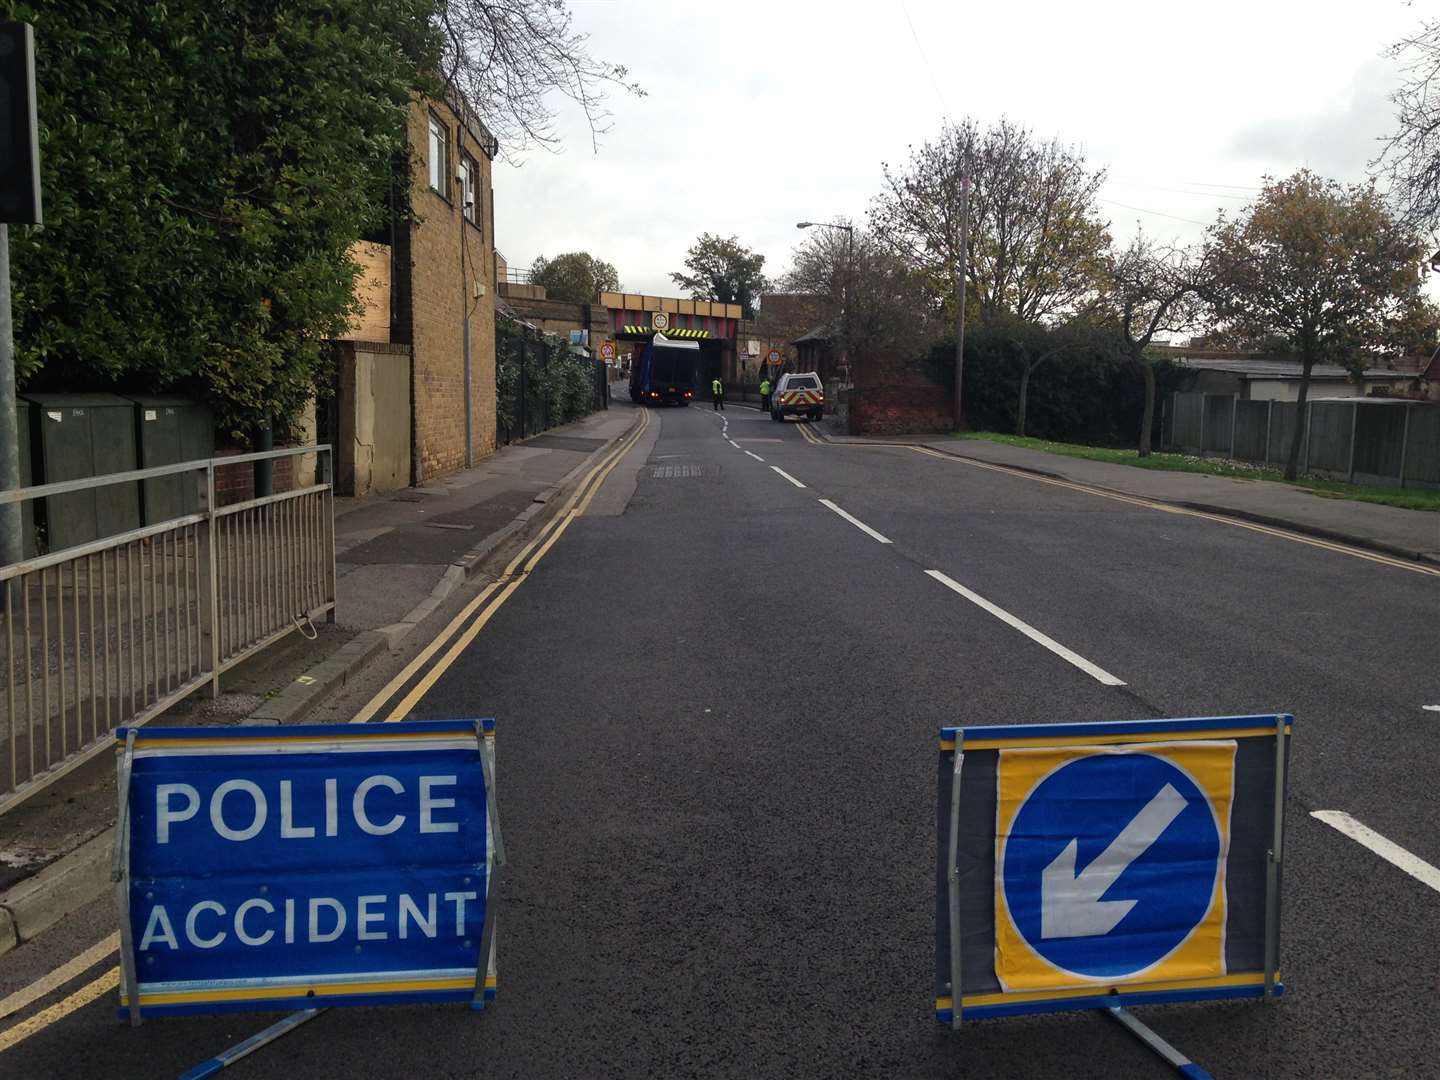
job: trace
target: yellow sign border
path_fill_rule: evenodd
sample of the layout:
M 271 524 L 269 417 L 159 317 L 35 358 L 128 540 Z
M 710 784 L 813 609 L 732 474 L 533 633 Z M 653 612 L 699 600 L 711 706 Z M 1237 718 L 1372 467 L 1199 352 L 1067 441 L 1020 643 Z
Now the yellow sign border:
M 1225 926 L 1227 913 L 1226 866 L 1229 853 L 1234 792 L 1234 766 L 1237 744 L 1234 739 L 1157 742 L 1136 746 L 1098 744 L 1000 749 L 997 765 L 995 857 L 995 973 L 1004 993 L 1082 989 L 1089 991 L 1222 977 L 1226 975 Z M 1039 954 L 1014 924 L 1003 889 L 1004 852 L 1009 830 L 1021 807 L 1043 781 L 1064 765 L 1101 754 L 1140 754 L 1158 757 L 1184 772 L 1206 796 L 1221 836 L 1218 866 L 1211 901 L 1204 917 L 1171 952 L 1143 970 L 1123 978 L 1085 976 L 1056 966 Z

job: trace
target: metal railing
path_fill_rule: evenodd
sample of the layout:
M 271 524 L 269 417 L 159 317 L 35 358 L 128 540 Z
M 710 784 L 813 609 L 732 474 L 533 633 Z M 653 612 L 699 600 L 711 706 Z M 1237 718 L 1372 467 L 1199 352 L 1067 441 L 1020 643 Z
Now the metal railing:
M 335 592 L 332 452 L 328 444 L 237 455 L 0 492 L 0 506 L 168 475 L 188 474 L 199 487 L 201 511 L 0 568 L 0 629 L 4 650 L 0 692 L 0 814 L 12 808 L 108 746 L 114 727 L 145 723 L 202 686 L 218 695 L 220 675 L 239 661 L 325 614 L 333 619 Z M 313 481 L 282 493 L 216 507 L 215 469 L 229 465 L 312 455 L 318 466 Z

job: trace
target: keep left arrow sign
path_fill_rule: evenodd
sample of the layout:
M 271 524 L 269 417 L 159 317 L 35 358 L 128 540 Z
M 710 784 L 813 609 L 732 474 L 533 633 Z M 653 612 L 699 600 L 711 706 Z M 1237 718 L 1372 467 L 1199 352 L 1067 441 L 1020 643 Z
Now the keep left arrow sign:
M 1072 839 L 1043 872 L 1041 887 L 1041 935 L 1043 939 L 1093 937 L 1108 934 L 1136 904 L 1135 900 L 1101 900 L 1104 894 L 1134 861 L 1154 844 L 1186 807 L 1188 801 L 1168 782 L 1081 873 L 1076 873 L 1078 839 Z

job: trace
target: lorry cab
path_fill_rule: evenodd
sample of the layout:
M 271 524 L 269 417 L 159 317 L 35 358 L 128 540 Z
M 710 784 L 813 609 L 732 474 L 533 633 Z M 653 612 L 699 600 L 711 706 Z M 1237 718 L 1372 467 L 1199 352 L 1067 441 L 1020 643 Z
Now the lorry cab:
M 787 373 L 782 375 L 772 394 L 770 414 L 773 420 L 783 422 L 785 415 L 801 415 L 813 421 L 820 420 L 823 416 L 824 396 L 823 385 L 817 372 Z

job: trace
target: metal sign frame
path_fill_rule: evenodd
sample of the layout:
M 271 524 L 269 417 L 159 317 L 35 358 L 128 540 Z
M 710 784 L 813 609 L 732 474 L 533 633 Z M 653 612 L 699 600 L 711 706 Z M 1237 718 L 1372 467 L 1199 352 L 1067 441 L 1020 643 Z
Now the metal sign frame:
M 941 728 L 937 795 L 937 831 L 936 1020 L 957 1030 L 964 1020 L 1079 1009 L 1123 1009 L 1124 1005 L 1272 996 L 1285 990 L 1278 977 L 1285 796 L 1293 717 L 1288 714 L 1115 722 Z M 1094 989 L 1004 992 L 997 983 L 977 988 L 976 972 L 993 963 L 995 926 L 992 908 L 987 955 L 984 950 L 985 927 L 965 927 L 965 914 L 994 904 L 995 773 L 1001 748 L 1053 747 L 1142 749 L 1147 744 L 1216 740 L 1235 740 L 1245 766 L 1236 772 L 1237 799 L 1243 778 L 1248 820 L 1265 819 L 1264 836 L 1247 835 L 1229 851 L 1229 867 L 1244 859 L 1243 874 L 1263 895 L 1263 915 L 1236 914 L 1233 905 L 1226 913 L 1233 939 L 1226 942 L 1243 962 L 1230 964 L 1221 978 L 1146 983 L 1143 979 L 1096 980 Z M 984 899 L 966 892 L 982 883 L 989 894 Z M 979 957 L 966 959 L 967 939 Z M 970 788 L 961 783 L 974 773 Z M 989 819 L 982 817 L 988 800 Z

